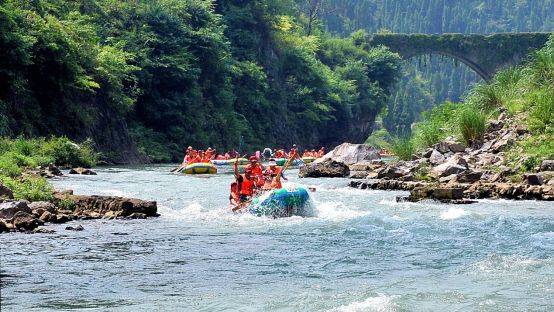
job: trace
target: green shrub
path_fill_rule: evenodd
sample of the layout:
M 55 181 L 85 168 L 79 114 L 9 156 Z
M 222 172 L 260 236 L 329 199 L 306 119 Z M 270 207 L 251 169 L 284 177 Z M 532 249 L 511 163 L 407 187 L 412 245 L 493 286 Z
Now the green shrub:
M 75 144 L 66 137 L 62 137 L 58 138 L 53 138 L 47 141 L 44 141 L 40 149 L 40 153 L 44 156 L 48 158 L 57 165 L 79 166 L 84 167 L 92 167 L 96 165 L 98 158 L 98 154 L 95 153 L 92 147 L 92 142 L 87 140 L 80 145 Z
M 399 138 L 395 138 L 393 141 L 391 146 L 392 152 L 402 160 L 411 160 L 415 150 L 413 142 L 410 137 L 403 137 Z
M 380 130 L 373 132 L 367 139 L 365 143 L 366 144 L 376 148 L 383 148 L 389 150 L 391 146 L 390 145 L 390 136 L 389 132 L 385 129 L 380 129 Z
M 45 178 L 37 177 L 14 178 L 8 177 L 4 177 L 0 176 L 0 181 L 9 188 L 13 191 L 15 199 L 23 199 L 31 201 L 49 201 L 53 200 L 53 188 L 48 182 Z
M 491 110 L 503 106 L 502 96 L 496 84 L 479 84 L 474 87 L 470 92 L 469 96 L 466 101 L 466 104 L 470 104 L 475 106 L 480 107 L 486 110 Z
M 486 115 L 479 109 L 471 105 L 469 105 L 461 110 L 458 123 L 460 132 L 463 139 L 465 143 L 469 146 L 478 140 L 482 139 L 486 129 Z
M 544 132 L 548 127 L 552 127 L 554 123 L 554 90 L 550 89 L 541 89 L 536 92 L 532 93 L 529 97 L 530 97 L 531 109 L 529 115 L 529 128 L 540 132 Z

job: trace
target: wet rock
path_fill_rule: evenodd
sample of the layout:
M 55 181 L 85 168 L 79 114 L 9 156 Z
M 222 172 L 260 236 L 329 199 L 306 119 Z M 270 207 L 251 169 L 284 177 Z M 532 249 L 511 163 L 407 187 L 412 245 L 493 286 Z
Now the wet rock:
M 554 171 L 554 160 L 543 160 L 540 166 L 540 171 Z
M 48 211 L 44 211 L 40 217 L 39 218 L 42 222 L 46 223 L 48 222 L 52 223 L 56 223 L 57 219 L 57 217 L 55 214 Z
M 351 171 L 350 174 L 349 178 L 354 179 L 364 179 L 368 176 L 368 172 L 366 171 Z
M 83 231 L 84 229 L 82 225 L 79 225 L 75 227 L 71 226 L 67 226 L 65 229 L 65 230 L 76 231 Z
M 0 197 L 6 198 L 9 199 L 14 199 L 12 190 L 5 186 L 0 182 Z
M 348 177 L 350 173 L 349 167 L 344 163 L 336 161 L 331 159 L 326 160 L 321 162 L 315 161 L 311 164 L 300 168 L 299 175 L 301 177 L 311 177 L 315 178 L 322 177 Z
M 382 179 L 397 179 L 402 177 L 410 173 L 406 168 L 402 168 L 394 166 L 395 165 L 391 165 L 378 172 L 377 178 Z
M 80 167 L 76 167 L 78 168 L 72 168 L 69 172 L 69 174 L 73 174 L 88 175 L 97 175 L 97 173 L 89 169 Z
M 539 174 L 525 174 L 523 178 L 528 185 L 542 185 L 544 182 L 543 177 Z
M 57 223 L 59 224 L 68 222 L 72 220 L 72 219 L 69 215 L 63 214 L 57 214 L 55 220 L 50 221 L 53 223 Z
M 440 187 L 432 190 L 431 194 L 431 198 L 439 200 L 459 200 L 463 198 L 463 189 L 461 188 L 452 188 Z
M 33 214 L 38 217 L 39 217 L 46 211 L 50 212 L 51 213 L 55 213 L 56 211 L 56 206 L 52 203 L 50 202 L 41 201 L 37 202 L 32 202 L 28 204 L 29 208 L 31 209 Z
M 0 220 L 0 233 L 7 232 L 9 232 L 9 229 L 7 225 L 4 221 L 5 220 Z
M 455 181 L 459 183 L 472 183 L 476 182 L 480 180 L 483 174 L 483 172 L 477 171 L 468 170 L 459 174 L 455 176 Z
M 145 219 L 148 217 L 145 214 L 141 213 L 132 213 L 132 214 L 127 217 L 127 218 L 132 219 Z
M 30 214 L 32 213 L 32 211 L 29 207 L 27 202 L 25 201 L 8 201 L 10 202 L 6 202 L 0 203 L 0 218 L 3 219 L 10 219 L 14 217 L 17 212 L 24 212 Z
M 36 218 L 30 213 L 29 213 L 22 211 L 18 211 L 13 217 L 11 222 L 17 230 L 22 231 L 30 231 L 43 224 L 40 220 Z
M 54 230 L 44 228 L 40 227 L 33 230 L 34 235 L 35 234 L 53 234 L 57 232 Z

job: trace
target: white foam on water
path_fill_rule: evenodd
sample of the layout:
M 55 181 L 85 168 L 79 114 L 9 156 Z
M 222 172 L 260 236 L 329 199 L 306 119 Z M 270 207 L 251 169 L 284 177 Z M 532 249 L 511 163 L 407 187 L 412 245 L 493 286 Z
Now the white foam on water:
M 368 211 L 364 211 L 354 210 L 347 207 L 344 203 L 340 202 L 329 201 L 327 202 L 316 203 L 316 217 L 332 221 L 343 221 L 360 217 L 369 215 L 372 212 Z
M 492 254 L 481 260 L 470 265 L 467 269 L 467 273 L 479 275 L 483 273 L 494 274 L 510 274 L 517 275 L 522 273 L 522 271 L 532 271 L 543 265 L 547 260 L 542 260 L 516 255 L 502 255 Z
M 381 294 L 375 297 L 371 297 L 363 301 L 359 301 L 355 302 L 330 310 L 330 311 L 335 312 L 364 312 L 368 311 L 381 312 L 392 312 L 398 310 L 398 306 L 394 301 L 394 297 Z
M 468 214 L 470 214 L 462 208 L 456 208 L 452 207 L 445 211 L 441 212 L 440 214 L 440 218 L 443 220 L 452 220 L 457 219 Z

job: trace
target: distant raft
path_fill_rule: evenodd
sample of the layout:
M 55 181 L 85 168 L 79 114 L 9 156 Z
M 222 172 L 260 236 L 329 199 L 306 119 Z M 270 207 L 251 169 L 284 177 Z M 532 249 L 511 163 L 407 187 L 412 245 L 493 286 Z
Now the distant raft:
M 285 158 L 279 158 L 275 159 L 275 161 L 278 166 L 284 166 L 287 161 L 287 159 Z M 299 166 L 305 163 L 300 159 L 296 159 L 292 161 L 292 166 Z
M 195 163 L 187 165 L 183 171 L 186 174 L 215 174 L 217 173 L 217 169 L 214 164 L 210 163 Z
M 217 166 L 232 166 L 236 163 L 234 162 L 238 162 L 239 165 L 245 165 L 249 163 L 248 159 L 242 158 L 237 158 L 239 159 L 234 159 L 216 160 L 211 160 L 212 163 Z
M 272 190 L 254 199 L 248 207 L 249 212 L 257 216 L 265 216 L 277 218 L 297 216 L 309 217 L 315 215 L 311 204 L 308 192 L 305 188 L 299 187 L 288 190 L 282 189 Z
M 313 160 L 314 162 L 316 158 L 314 157 L 302 157 L 302 161 L 306 164 L 309 164 L 313 162 Z

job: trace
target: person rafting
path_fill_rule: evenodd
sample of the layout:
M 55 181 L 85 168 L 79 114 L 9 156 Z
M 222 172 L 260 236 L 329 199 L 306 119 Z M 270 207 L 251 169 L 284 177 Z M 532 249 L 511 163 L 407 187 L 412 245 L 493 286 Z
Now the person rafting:
M 238 160 L 234 165 L 234 171 L 236 182 L 236 187 L 235 192 L 238 192 L 238 202 L 231 210 L 235 212 L 241 209 L 250 202 L 255 192 L 255 182 L 252 173 L 251 169 L 245 169 L 244 174 L 240 174 L 238 168 Z M 234 197 L 235 198 L 237 197 L 231 193 L 230 200 Z M 233 185 L 231 188 L 231 192 L 233 192 Z
M 255 156 L 251 156 L 249 159 L 249 164 L 245 167 L 245 171 L 250 171 L 253 175 L 256 186 L 257 187 L 262 187 L 264 184 L 263 168 L 261 164 L 258 162 L 258 158 Z

